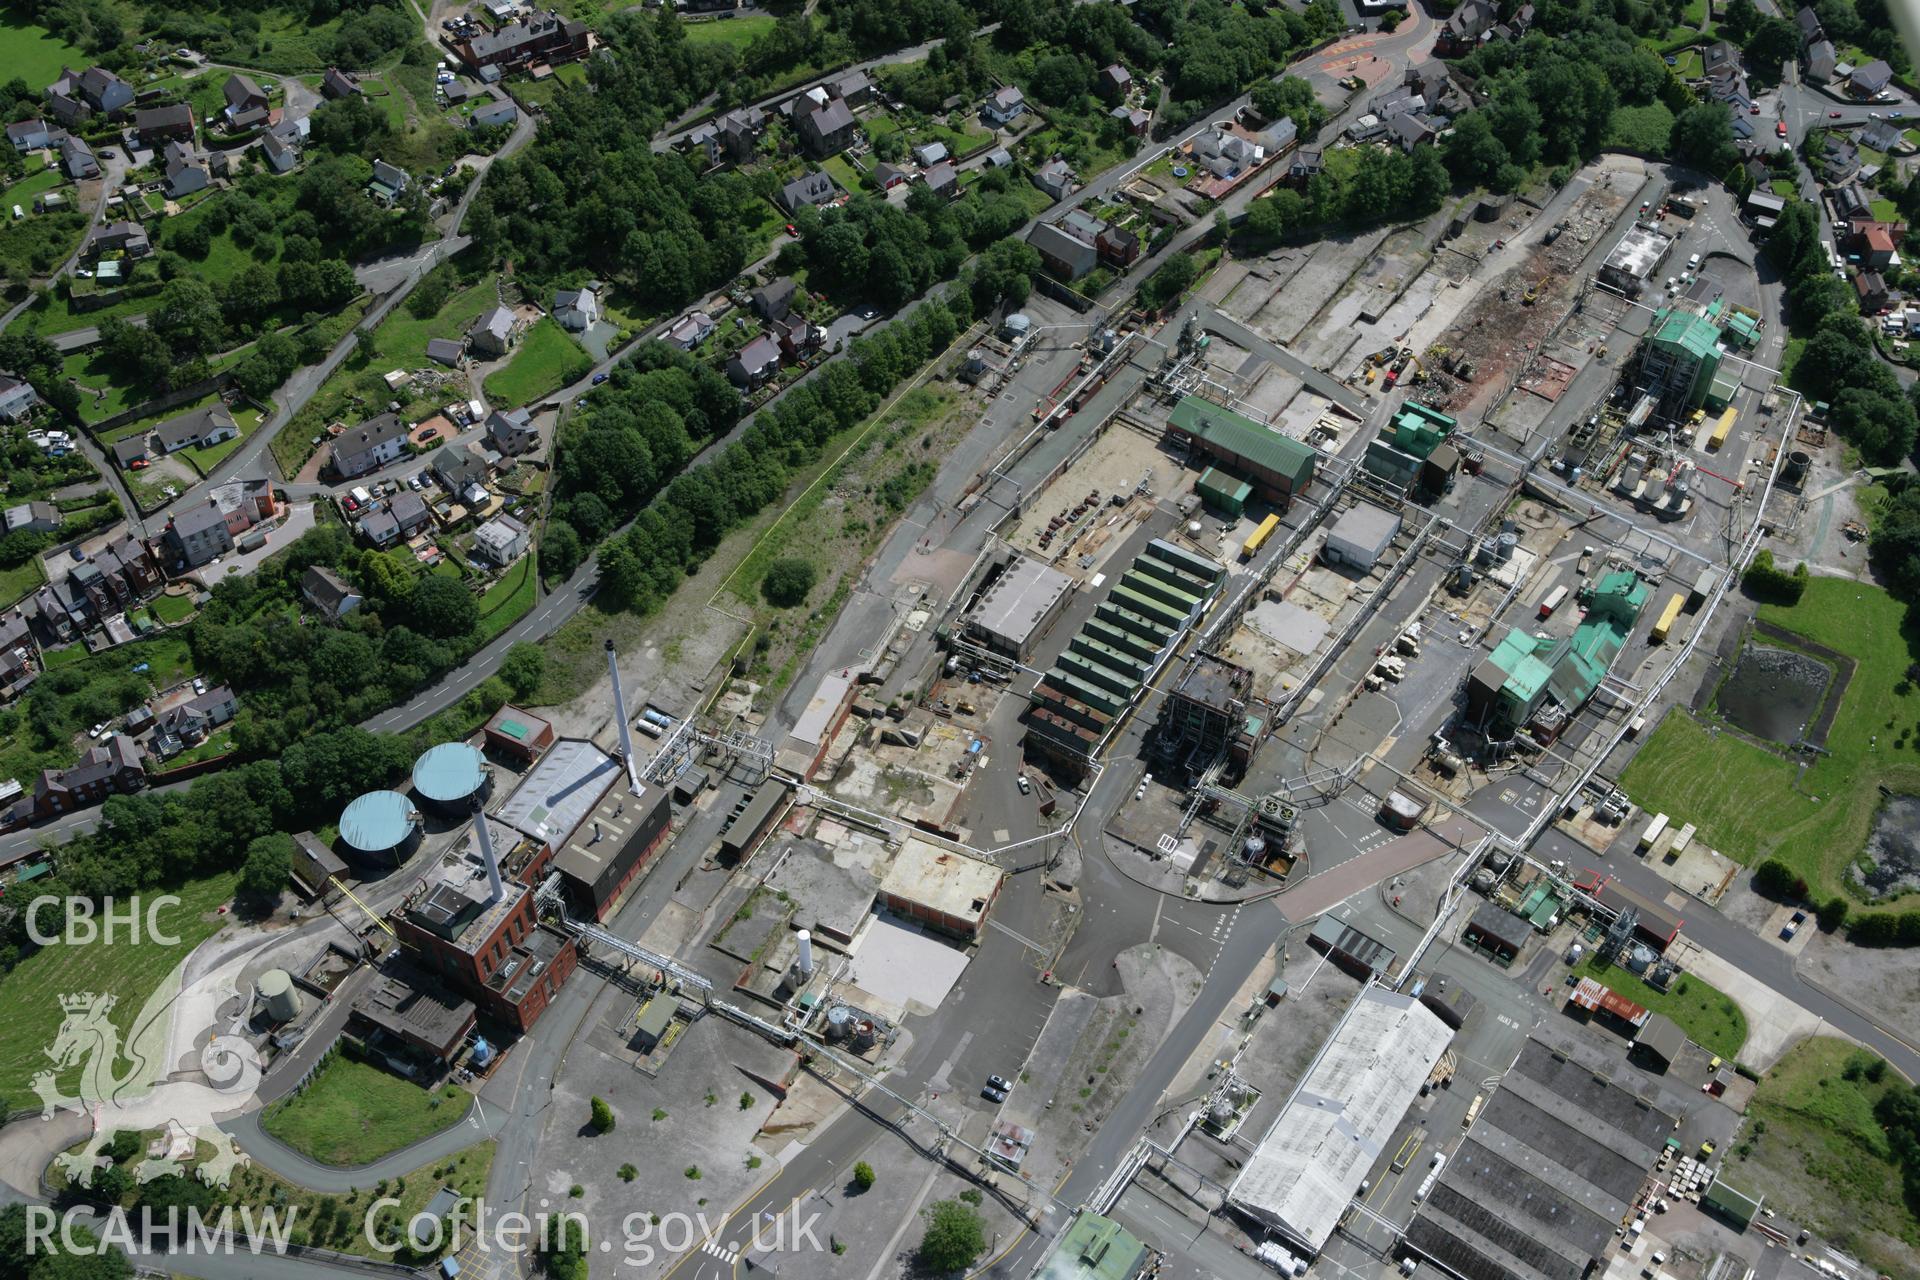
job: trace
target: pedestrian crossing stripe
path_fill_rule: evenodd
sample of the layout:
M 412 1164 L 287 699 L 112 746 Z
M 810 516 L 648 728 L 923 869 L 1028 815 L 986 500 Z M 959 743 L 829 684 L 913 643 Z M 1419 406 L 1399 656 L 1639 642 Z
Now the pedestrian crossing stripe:
M 702 1251 L 710 1254 L 726 1262 L 731 1263 L 737 1258 L 737 1251 L 725 1248 L 709 1238 L 701 1243 Z

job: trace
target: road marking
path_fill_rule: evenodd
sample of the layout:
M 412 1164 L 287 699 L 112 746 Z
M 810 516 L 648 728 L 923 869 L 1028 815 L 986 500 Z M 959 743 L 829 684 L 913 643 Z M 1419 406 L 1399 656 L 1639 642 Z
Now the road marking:
M 738 1250 L 726 1248 L 709 1239 L 702 1242 L 701 1249 L 705 1252 L 730 1264 L 738 1258 Z
M 996 919 L 990 917 L 986 920 L 989 926 L 1010 937 L 1029 949 L 1044 955 L 1049 954 L 1048 949 L 1001 923 Z

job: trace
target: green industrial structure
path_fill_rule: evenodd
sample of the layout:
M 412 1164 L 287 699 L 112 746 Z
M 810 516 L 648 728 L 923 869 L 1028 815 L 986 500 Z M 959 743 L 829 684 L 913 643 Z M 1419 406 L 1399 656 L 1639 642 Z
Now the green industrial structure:
M 1632 570 L 1618 570 L 1604 576 L 1585 598 L 1587 613 L 1571 636 L 1556 639 L 1540 637 L 1520 628 L 1511 629 L 1470 677 L 1467 718 L 1498 738 L 1527 729 L 1541 740 L 1551 742 L 1596 691 L 1615 658 L 1625 646 L 1650 595 L 1647 585 Z
M 1171 435 L 1188 442 L 1195 453 L 1250 480 L 1255 494 L 1284 511 L 1294 496 L 1311 484 L 1319 456 L 1313 448 L 1272 428 L 1196 395 L 1187 395 L 1173 408 L 1167 421 Z
M 1250 483 L 1217 468 L 1208 467 L 1196 482 L 1195 491 L 1206 505 L 1236 519 L 1241 516 L 1253 491 Z
M 1224 578 L 1222 565 L 1161 539 L 1153 539 L 1134 560 L 1036 686 L 1029 715 L 1029 747 L 1071 768 L 1082 768 L 1115 719 L 1122 715 L 1157 662 L 1200 612 Z
M 1410 399 L 1404 402 L 1367 448 L 1362 460 L 1362 469 L 1392 491 L 1404 493 L 1419 480 L 1427 488 L 1437 492 L 1446 487 L 1459 464 L 1457 452 L 1448 442 L 1458 426 L 1456 419 Z
M 1757 319 L 1749 313 L 1728 306 L 1723 298 L 1704 305 L 1683 299 L 1656 310 L 1653 327 L 1641 350 L 1638 380 L 1641 390 L 1654 397 L 1660 414 L 1676 420 L 1695 410 L 1717 411 L 1727 405 L 1742 383 L 1737 369 L 1724 365 L 1722 343 L 1745 348 L 1757 341 Z
M 1147 1269 L 1151 1253 L 1142 1241 L 1111 1220 L 1088 1211 L 1082 1211 L 1062 1236 L 1034 1275 L 1034 1280 L 1136 1280 Z

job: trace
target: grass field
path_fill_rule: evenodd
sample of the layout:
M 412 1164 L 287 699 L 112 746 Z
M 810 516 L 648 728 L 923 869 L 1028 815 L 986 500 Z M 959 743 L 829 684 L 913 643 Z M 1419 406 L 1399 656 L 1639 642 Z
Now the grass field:
M 847 192 L 857 192 L 863 189 L 864 175 L 852 165 L 844 156 L 836 155 L 827 158 L 821 162 L 824 170 Z
M 1880 589 L 1848 580 L 1815 577 L 1796 607 L 1762 606 L 1759 617 L 1854 658 L 1857 665 L 1822 755 L 1795 784 L 1796 765 L 1731 733 L 1714 733 L 1684 710 L 1671 711 L 1620 777 L 1623 788 L 1642 808 L 1667 812 L 1675 821 L 1694 823 L 1711 846 L 1749 865 L 1770 854 L 1787 862 L 1823 897 L 1852 888 L 1845 868 L 1862 850 L 1878 808 L 1880 786 L 1899 792 L 1920 792 L 1920 690 L 1904 683 L 1906 667 L 1913 661 L 1907 607 Z
M 1674 119 L 1673 113 L 1663 103 L 1656 102 L 1642 106 L 1617 106 L 1609 117 L 1604 146 L 1651 152 L 1662 152 L 1668 145 Z
M 70 65 L 78 71 L 91 63 L 88 55 L 51 34 L 46 28 L 26 22 L 18 13 L 8 12 L 0 16 L 0 64 L 4 64 L 8 78 L 19 77 L 36 91 L 57 78 L 63 65 Z
M 26 595 L 36 590 L 45 583 L 45 576 L 39 559 L 36 555 L 15 566 L 0 568 L 0 608 L 8 607 Z
M 532 403 L 558 389 L 590 362 L 588 355 L 571 336 L 549 317 L 542 317 L 525 332 L 508 364 L 485 379 L 484 389 L 489 402 L 498 407 L 518 407 Z
M 1723 993 L 1690 975 L 1679 978 L 1668 992 L 1662 992 L 1646 984 L 1623 967 L 1600 964 L 1596 956 L 1589 956 L 1574 972 L 1593 978 L 1623 997 L 1672 1019 L 1695 1043 L 1732 1062 L 1748 1037 L 1748 1024 L 1738 1005 Z
M 148 998 L 198 943 L 215 933 L 227 918 L 213 913 L 232 897 L 235 875 L 221 874 L 163 891 L 178 895 L 180 903 L 157 909 L 156 920 L 163 932 L 180 938 L 179 946 L 164 946 L 145 937 L 133 944 L 118 935 L 113 945 L 60 945 L 43 948 L 24 960 L 0 981 L 0 1022 L 10 1029 L 0 1046 L 0 1093 L 12 1107 L 32 1104 L 31 1077 L 50 1066 L 42 1050 L 53 1042 L 63 1018 L 58 998 L 70 992 L 109 991 L 119 997 L 111 1019 L 125 1034 Z M 81 1068 L 79 1064 L 57 1077 L 70 1093 L 76 1088 Z M 48 933 L 59 926 L 51 919 L 42 917 Z
M 268 1133 L 321 1163 L 342 1167 L 369 1163 L 449 1128 L 464 1117 L 472 1099 L 452 1084 L 433 1094 L 405 1079 L 342 1054 L 335 1054 L 301 1093 L 269 1107 L 262 1115 L 262 1126 Z
M 488 643 L 528 612 L 535 604 L 539 579 L 537 567 L 537 553 L 530 553 L 509 569 L 505 575 L 485 592 L 478 603 L 480 615 L 477 631 L 480 644 Z
M 1920 1270 L 1920 1221 L 1904 1205 L 1901 1176 L 1872 1110 L 1877 1100 L 1899 1080 L 1891 1071 L 1876 1083 L 1861 1068 L 1875 1059 L 1846 1041 L 1818 1036 L 1796 1046 L 1768 1073 L 1753 1096 L 1741 1144 L 1728 1154 L 1724 1170 L 1735 1185 L 1753 1192 L 1765 1192 L 1770 1203 L 1794 1206 L 1795 1219 L 1892 1275 L 1911 1275 Z
M 688 44 L 724 46 L 740 49 L 775 29 L 778 19 L 771 15 L 752 15 L 721 20 L 682 23 Z
M 150 607 L 152 612 L 161 623 L 169 625 L 184 621 L 196 611 L 190 595 L 163 594 L 154 598 Z

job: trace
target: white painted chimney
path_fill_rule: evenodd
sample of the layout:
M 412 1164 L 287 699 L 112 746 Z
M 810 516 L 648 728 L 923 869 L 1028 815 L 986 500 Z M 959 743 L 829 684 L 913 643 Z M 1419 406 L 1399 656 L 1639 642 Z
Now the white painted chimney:
M 814 973 L 814 961 L 810 931 L 800 930 L 797 935 L 798 952 L 796 966 L 802 980 L 810 979 Z
M 609 637 L 605 642 L 619 734 L 621 755 L 628 775 L 630 792 L 639 795 L 641 787 L 631 736 L 631 729 L 617 665 L 617 656 L 613 640 Z
M 475 826 L 479 847 L 488 877 L 490 892 L 490 903 L 498 903 L 505 895 L 504 887 L 486 816 L 476 802 L 475 809 Z

